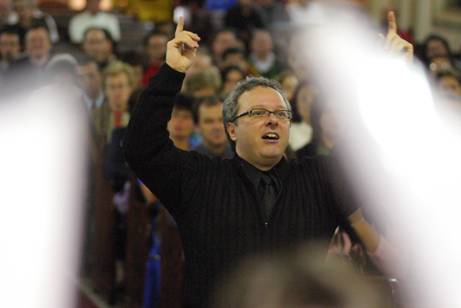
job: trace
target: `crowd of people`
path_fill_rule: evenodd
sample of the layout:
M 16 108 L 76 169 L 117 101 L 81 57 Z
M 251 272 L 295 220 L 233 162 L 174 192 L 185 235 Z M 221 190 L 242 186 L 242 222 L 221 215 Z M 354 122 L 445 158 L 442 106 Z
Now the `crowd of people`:
M 178 213 L 168 213 L 163 203 L 178 203 L 176 188 L 164 187 L 164 183 L 184 184 L 170 179 L 165 171 L 148 165 L 134 163 L 140 170 L 132 171 L 127 163 L 121 146 L 132 114 L 141 98 L 146 97 L 152 77 L 165 70 L 167 45 L 179 34 L 173 22 L 155 22 L 152 30 L 146 30 L 138 46 L 119 52 L 116 48 L 125 40 L 117 14 L 100 11 L 100 0 L 88 0 L 85 10 L 70 17 L 66 29 L 58 29 L 54 17 L 39 9 L 35 0 L 0 0 L 0 93 L 13 97 L 26 89 L 30 91 L 49 85 L 74 85 L 87 112 L 90 135 L 87 209 L 85 222 L 86 232 L 81 273 L 112 304 L 130 303 L 129 308 L 141 304 L 145 307 L 180 307 L 184 304 L 183 287 L 194 290 L 190 285 L 194 280 L 184 280 L 184 271 L 193 276 L 195 271 L 183 266 L 189 256 L 193 260 L 202 260 L 200 253 L 190 248 L 184 255 L 181 240 L 190 240 L 191 235 L 187 236 L 179 232 L 205 232 L 176 219 L 183 216 Z M 339 136 L 334 112 L 324 105 L 320 87 L 293 55 L 297 45 L 296 34 L 308 24 L 300 23 L 300 14 L 312 1 L 242 0 L 224 2 L 192 0 L 179 3 L 186 15 L 184 28 L 200 38 L 200 45 L 194 51 L 180 84 L 180 94 L 171 97 L 172 109 L 166 128 L 173 145 L 182 151 L 195 151 L 211 159 L 233 159 L 236 155 L 237 133 L 232 125 L 237 119 L 228 117 L 224 102 L 234 95 L 237 85 L 250 76 L 277 80 L 289 104 L 286 113 L 251 109 L 248 117 L 275 117 L 290 120 L 288 146 L 284 154 L 289 159 L 301 159 L 305 157 L 328 157 L 333 152 Z M 415 45 L 415 55 L 427 69 L 427 77 L 448 104 L 458 110 L 461 105 L 461 58 L 441 35 L 432 34 L 421 45 L 411 41 L 411 33 L 398 33 Z M 333 254 L 345 255 L 364 273 L 385 276 L 370 260 L 367 254 L 367 244 L 351 225 L 345 224 L 335 230 L 329 251 Z M 163 80 L 166 92 L 178 82 L 170 71 Z M 151 168 L 166 178 L 153 180 L 142 172 Z M 156 186 L 169 200 L 158 199 L 149 188 L 150 184 Z M 132 276 L 141 282 L 136 290 L 130 291 Z M 211 222 L 190 213 L 189 219 L 196 219 L 199 224 Z M 143 136 L 149 138 L 163 138 L 162 132 L 155 131 L 156 136 Z M 350 1 L 362 11 L 362 1 Z M 202 247 L 204 253 L 211 253 L 210 247 Z M 185 211 L 176 207 L 166 205 L 174 211 Z M 215 232 L 225 233 L 217 224 Z M 192 169 L 184 174 L 193 178 Z M 134 262 L 139 270 L 133 274 Z M 223 179 L 215 178 L 215 182 L 224 183 Z M 281 184 L 272 178 L 276 188 Z M 196 185 L 213 185 L 205 182 Z M 219 192 L 209 191 L 213 196 Z M 138 129 L 135 134 L 144 134 Z

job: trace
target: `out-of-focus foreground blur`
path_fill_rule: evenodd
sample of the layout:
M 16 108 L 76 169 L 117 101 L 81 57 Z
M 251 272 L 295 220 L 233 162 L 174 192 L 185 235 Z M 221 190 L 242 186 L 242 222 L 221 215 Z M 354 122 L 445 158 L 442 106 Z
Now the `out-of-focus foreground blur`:
M 222 102 L 240 81 L 249 76 L 261 76 L 279 81 L 293 111 L 287 159 L 336 157 L 368 222 L 376 229 L 387 246 L 379 257 L 368 254 L 356 233 L 347 225 L 338 227 L 332 239 L 298 250 L 248 260 L 216 286 L 213 307 L 461 307 L 457 280 L 461 275 L 461 249 L 457 246 L 459 210 L 461 95 L 461 0 L 365 0 L 359 1 L 265 0 L 0 0 L 0 190 L 3 201 L 0 228 L 0 307 L 166 307 L 183 307 L 185 257 L 177 224 L 161 203 L 127 166 L 122 150 L 124 133 L 141 92 L 164 63 L 167 43 L 174 35 L 175 23 L 184 15 L 185 29 L 201 36 L 199 49 L 187 73 L 167 128 L 176 148 L 227 158 L 234 156 L 222 123 Z M 396 23 L 395 35 L 413 45 L 414 59 L 390 49 L 388 11 L 395 11 Z

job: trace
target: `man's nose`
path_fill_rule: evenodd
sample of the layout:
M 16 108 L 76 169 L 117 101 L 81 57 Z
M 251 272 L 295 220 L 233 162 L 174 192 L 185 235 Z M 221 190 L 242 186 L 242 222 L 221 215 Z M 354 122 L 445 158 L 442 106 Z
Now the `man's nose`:
M 267 120 L 266 125 L 270 125 L 272 126 L 274 125 L 278 125 L 278 121 L 279 121 L 278 117 L 273 113 L 270 113 L 267 118 Z

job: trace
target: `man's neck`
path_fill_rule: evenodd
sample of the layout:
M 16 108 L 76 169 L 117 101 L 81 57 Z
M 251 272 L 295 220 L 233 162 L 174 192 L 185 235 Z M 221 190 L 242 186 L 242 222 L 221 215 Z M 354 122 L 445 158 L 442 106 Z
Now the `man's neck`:
M 330 150 L 334 147 L 335 143 L 333 138 L 325 134 L 323 134 L 322 137 L 322 144 L 327 148 Z
M 170 136 L 173 142 L 176 147 L 182 150 L 189 151 L 190 149 L 190 147 L 189 138 L 179 138 Z
M 45 65 L 48 62 L 49 56 L 43 56 L 45 57 L 37 58 L 30 58 L 30 60 L 34 66 L 41 67 Z
M 161 66 L 163 62 L 163 58 L 161 59 L 157 59 L 151 58 L 149 63 L 151 67 L 152 66 L 159 66 L 159 67 Z
M 271 159 L 264 162 L 261 161 L 261 162 L 254 161 L 246 158 L 243 154 L 243 157 L 237 148 L 236 151 L 236 152 L 239 157 L 247 162 L 259 170 L 264 171 L 268 171 L 278 164 L 283 157 L 281 157 L 277 159 Z
M 91 16 L 95 16 L 99 14 L 100 12 L 101 11 L 97 10 L 88 9 L 87 11 Z
M 254 54 L 256 59 L 260 61 L 265 61 L 269 60 L 269 58 L 271 54 L 270 52 L 266 53 L 262 53 L 256 54 L 256 53 Z
M 225 152 L 228 145 L 226 144 L 228 143 L 220 144 L 218 145 L 209 143 L 204 140 L 203 142 L 203 146 L 211 153 L 215 156 L 220 156 L 224 155 Z
M 97 91 L 99 92 L 91 93 L 87 93 L 88 98 L 94 103 L 96 103 L 98 99 L 100 99 L 101 98 L 103 94 L 102 91 Z

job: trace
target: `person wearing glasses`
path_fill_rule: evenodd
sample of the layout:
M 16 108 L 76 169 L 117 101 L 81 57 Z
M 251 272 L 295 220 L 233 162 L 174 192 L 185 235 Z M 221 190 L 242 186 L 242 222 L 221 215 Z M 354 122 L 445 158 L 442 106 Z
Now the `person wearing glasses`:
M 330 169 L 323 159 L 285 160 L 284 153 L 288 144 L 290 122 L 292 115 L 289 103 L 278 82 L 262 78 L 250 78 L 240 82 L 224 101 L 223 112 L 225 128 L 236 154 L 232 159 L 210 158 L 196 152 L 183 151 L 175 147 L 168 135 L 167 124 L 172 112 L 174 97 L 180 90 L 186 72 L 197 51 L 200 39 L 196 34 L 183 30 L 183 19 L 178 24 L 174 38 L 167 45 L 166 63 L 162 66 L 141 95 L 137 108 L 131 118 L 124 142 L 124 149 L 127 162 L 142 181 L 162 202 L 175 219 L 181 234 L 185 252 L 185 307 L 204 307 L 216 281 L 225 273 L 231 270 L 242 257 L 254 254 L 279 251 L 306 241 L 330 240 L 338 224 L 348 221 L 370 253 L 379 253 L 383 240 L 366 221 L 347 193 L 342 195 L 343 187 L 338 176 L 332 177 Z

